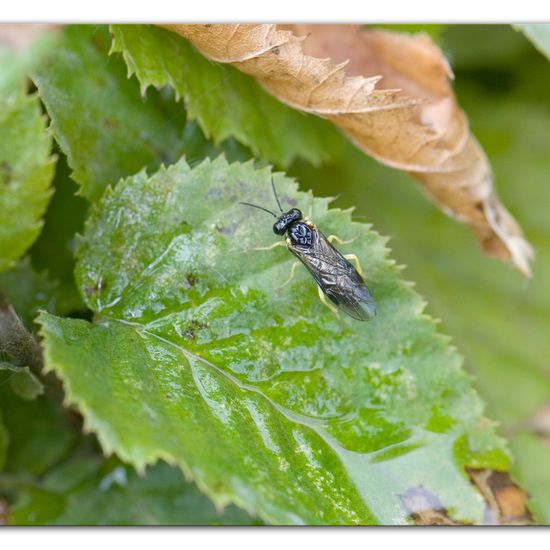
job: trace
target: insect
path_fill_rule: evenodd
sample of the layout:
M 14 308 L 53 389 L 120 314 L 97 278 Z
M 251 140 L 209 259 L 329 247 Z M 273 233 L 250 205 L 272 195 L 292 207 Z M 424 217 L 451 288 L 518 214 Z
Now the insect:
M 281 206 L 272 177 L 271 183 L 274 195 L 281 214 L 279 216 L 266 208 L 251 203 L 241 202 L 240 204 L 253 207 L 267 212 L 276 218 L 273 228 L 274 234 L 282 236 L 286 234 L 286 245 L 289 250 L 309 271 L 317 283 L 321 300 L 332 310 L 336 313 L 337 307 L 353 318 L 361 321 L 373 319 L 376 314 L 376 305 L 374 299 L 360 274 L 361 270 L 356 256 L 352 255 L 345 257 L 331 244 L 332 239 L 344 243 L 335 236 L 326 237 L 311 221 L 304 219 L 301 211 L 296 207 L 284 212 Z M 285 243 L 281 241 L 262 250 L 270 249 Z M 288 282 L 292 279 L 297 263 L 293 265 Z M 356 260 L 357 270 L 350 262 L 347 258 Z M 325 296 L 329 299 L 333 306 L 326 301 Z

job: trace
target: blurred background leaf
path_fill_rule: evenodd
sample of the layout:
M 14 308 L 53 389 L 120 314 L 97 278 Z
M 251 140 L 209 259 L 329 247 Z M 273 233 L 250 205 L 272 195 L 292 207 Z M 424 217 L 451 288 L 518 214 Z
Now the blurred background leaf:
M 540 52 L 550 60 L 550 24 L 519 24 L 515 26 L 523 32 Z
M 3 59 L 0 65 L 0 263 L 0 272 L 7 270 L 22 256 L 37 238 L 43 225 L 42 218 L 51 196 L 50 184 L 54 173 L 55 160 L 51 155 L 52 141 L 46 130 L 46 117 L 42 116 L 40 102 L 37 96 L 28 94 L 23 79 L 13 82 L 8 86 L 4 85 L 5 70 L 10 80 L 9 69 L 12 65 L 11 60 Z
M 3 422 L 1 410 L 0 411 L 0 471 L 2 470 L 5 464 L 6 460 L 7 451 L 8 443 L 8 434 Z
M 367 27 L 378 28 L 400 32 L 413 34 L 424 33 L 431 37 L 434 42 L 438 43 L 441 41 L 441 37 L 445 30 L 446 25 L 442 24 L 378 24 L 376 25 L 366 25 Z
M 233 506 L 217 510 L 207 497 L 201 494 L 194 484 L 185 481 L 182 472 L 161 462 L 138 475 L 133 468 L 120 462 L 116 457 L 104 458 L 94 436 L 81 436 L 81 420 L 78 415 L 60 406 L 60 394 L 52 395 L 51 379 L 48 395 L 40 397 L 34 402 L 25 401 L 14 394 L 6 384 L 0 384 L 0 495 L 11 503 L 8 519 L 11 524 L 22 525 L 236 525 L 258 524 L 262 522 Z M 1 421 L 5 411 L 5 426 Z
M 16 525 L 246 525 L 263 524 L 258 518 L 253 518 L 235 506 L 217 510 L 209 499 L 199 491 L 193 483 L 186 482 L 181 471 L 162 462 L 148 468 L 144 475 L 138 475 L 132 467 L 124 464 L 115 457 L 105 460 L 97 454 L 88 454 L 81 456 L 77 454 L 54 469 L 38 483 L 24 488 L 12 510 L 12 523 Z
M 46 395 L 40 396 L 33 401 L 25 400 L 15 394 L 9 384 L 4 383 L 0 385 L 0 411 L 2 415 L 4 425 L 8 433 L 7 457 L 4 469 L 4 473 L 29 476 L 43 474 L 50 468 L 68 455 L 80 436 L 81 425 L 77 416 L 61 407 L 60 400 L 50 390 L 54 390 L 57 385 L 55 379 L 45 380 Z
M 9 270 L 0 274 L 0 287 L 28 330 L 33 331 L 37 329 L 33 322 L 39 310 L 43 309 L 52 312 L 59 312 L 56 303 L 58 296 L 58 286 L 57 282 L 50 280 L 45 272 L 39 273 L 33 269 L 29 257 L 25 257 Z

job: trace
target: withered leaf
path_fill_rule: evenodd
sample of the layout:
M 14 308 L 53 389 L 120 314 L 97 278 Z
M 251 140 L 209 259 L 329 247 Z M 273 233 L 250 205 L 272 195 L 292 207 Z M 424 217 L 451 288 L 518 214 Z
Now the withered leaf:
M 448 510 L 443 505 L 437 496 L 421 486 L 412 487 L 400 496 L 401 502 L 409 514 L 409 517 L 414 524 L 423 526 L 434 525 L 445 525 L 450 526 L 465 525 L 454 520 L 449 516 Z
M 470 132 L 466 116 L 459 108 L 451 86 L 452 72 L 440 49 L 425 35 L 412 35 L 382 30 L 365 30 L 351 25 L 216 25 L 164 25 L 189 40 L 207 57 L 221 63 L 229 63 L 255 78 L 269 92 L 283 102 L 295 108 L 328 119 L 338 126 L 361 149 L 381 162 L 407 172 L 421 183 L 426 193 L 444 212 L 469 226 L 487 254 L 509 261 L 526 275 L 530 275 L 529 263 L 533 256 L 532 248 L 523 236 L 519 226 L 497 198 L 490 165 L 480 145 Z
M 472 482 L 479 490 L 483 496 L 486 503 L 484 523 L 488 525 L 525 525 L 532 524 L 533 520 L 527 507 L 528 495 L 513 482 L 508 473 L 493 470 L 468 468 L 467 472 Z
M 479 490 L 485 502 L 485 508 L 483 525 L 525 525 L 532 524 L 533 520 L 527 508 L 528 495 L 513 482 L 508 473 L 486 469 L 479 469 L 467 468 L 467 472 L 473 485 Z M 400 496 L 401 502 L 407 511 L 412 522 L 416 525 L 465 525 L 469 524 L 452 519 L 438 497 L 421 485 L 416 487 L 412 487 Z

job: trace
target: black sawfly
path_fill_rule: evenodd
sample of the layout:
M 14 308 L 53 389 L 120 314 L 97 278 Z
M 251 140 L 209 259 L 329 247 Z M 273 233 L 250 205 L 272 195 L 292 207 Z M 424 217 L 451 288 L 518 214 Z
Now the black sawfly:
M 276 235 L 283 236 L 286 232 L 286 244 L 288 249 L 303 263 L 315 280 L 320 290 L 337 307 L 353 318 L 362 321 L 374 319 L 376 312 L 376 305 L 374 299 L 359 272 L 331 243 L 325 236 L 311 221 L 304 219 L 301 211 L 295 207 L 284 213 L 282 208 L 272 178 L 271 182 L 274 195 L 281 214 L 278 216 L 270 210 L 261 206 L 245 202 L 239 203 L 262 210 L 274 216 L 277 220 L 273 226 L 273 230 Z

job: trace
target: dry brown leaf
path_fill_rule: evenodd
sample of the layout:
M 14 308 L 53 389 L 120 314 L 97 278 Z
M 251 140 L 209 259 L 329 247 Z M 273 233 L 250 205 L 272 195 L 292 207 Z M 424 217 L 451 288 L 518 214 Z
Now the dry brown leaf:
M 465 525 L 467 524 L 458 522 L 450 518 L 448 510 L 443 505 L 437 496 L 421 486 L 409 488 L 404 494 L 399 495 L 402 503 L 409 514 L 409 517 L 415 525 L 429 526 L 434 525 L 445 525 L 450 526 Z
M 255 78 L 272 95 L 294 108 L 326 118 L 341 128 L 358 147 L 381 162 L 409 173 L 420 182 L 428 195 L 443 211 L 471 227 L 486 253 L 510 261 L 526 275 L 530 275 L 529 262 L 534 256 L 518 225 L 496 197 L 490 165 L 482 149 L 469 130 L 467 119 L 458 106 L 450 83 L 452 73 L 444 57 L 428 36 L 376 30 L 363 30 L 353 25 L 163 25 L 192 42 L 206 57 L 221 63 L 229 63 Z
M 472 483 L 480 491 L 485 503 L 483 525 L 528 525 L 534 522 L 527 507 L 528 495 L 517 486 L 511 479 L 508 473 L 493 470 L 468 468 L 467 473 Z M 399 496 L 412 521 L 417 525 L 467 525 L 467 523 L 460 522 L 452 519 L 447 510 L 436 495 L 420 485 L 409 489 L 403 494 Z
M 493 470 L 468 468 L 467 472 L 472 482 L 479 490 L 483 496 L 486 504 L 484 523 L 488 525 L 528 525 L 533 523 L 533 519 L 527 507 L 529 496 L 513 482 L 508 473 Z
M 528 495 L 515 484 L 507 473 L 494 470 L 479 470 L 472 468 L 467 468 L 468 475 L 481 494 L 485 503 L 485 510 L 483 516 L 483 525 L 532 525 L 533 519 L 527 508 Z M 443 505 L 437 496 L 421 486 L 412 487 L 399 497 L 407 510 L 412 521 L 417 525 L 467 525 L 451 519 L 448 511 Z

